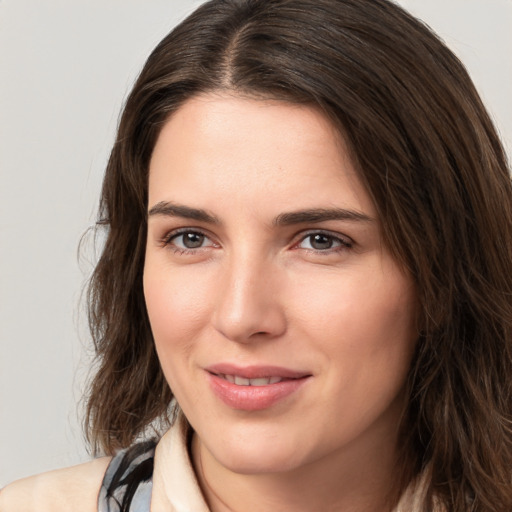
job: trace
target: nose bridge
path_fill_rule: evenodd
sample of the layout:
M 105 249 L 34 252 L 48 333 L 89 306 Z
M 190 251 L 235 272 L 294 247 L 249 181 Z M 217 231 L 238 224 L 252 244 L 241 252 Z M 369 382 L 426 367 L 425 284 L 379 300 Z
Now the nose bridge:
M 269 338 L 274 337 L 283 333 L 286 328 L 286 322 L 279 298 L 279 271 L 272 259 L 246 251 L 240 251 L 227 259 L 219 288 L 219 295 L 214 316 L 214 321 L 216 329 L 229 339 L 239 342 L 249 342 L 257 336 Z

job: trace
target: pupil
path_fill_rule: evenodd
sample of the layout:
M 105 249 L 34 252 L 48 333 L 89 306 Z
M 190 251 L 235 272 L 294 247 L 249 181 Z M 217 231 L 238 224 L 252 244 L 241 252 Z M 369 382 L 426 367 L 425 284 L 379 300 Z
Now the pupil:
M 201 246 L 204 240 L 204 235 L 203 235 L 196 233 L 186 233 L 183 237 L 183 242 L 185 247 L 190 248 L 197 248 Z
M 311 236 L 311 246 L 316 249 L 322 250 L 328 249 L 332 247 L 332 238 L 328 236 L 320 234 L 316 234 Z

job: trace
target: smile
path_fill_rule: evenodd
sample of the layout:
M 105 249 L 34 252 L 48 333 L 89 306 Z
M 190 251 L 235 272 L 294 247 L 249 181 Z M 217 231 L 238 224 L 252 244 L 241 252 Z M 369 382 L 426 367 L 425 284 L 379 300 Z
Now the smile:
M 312 378 L 311 374 L 299 372 L 284 368 L 274 367 L 260 367 L 256 366 L 241 368 L 230 365 L 218 365 L 214 367 L 207 368 L 205 373 L 211 390 L 216 397 L 225 405 L 232 409 L 243 411 L 257 411 L 267 409 L 296 395 Z

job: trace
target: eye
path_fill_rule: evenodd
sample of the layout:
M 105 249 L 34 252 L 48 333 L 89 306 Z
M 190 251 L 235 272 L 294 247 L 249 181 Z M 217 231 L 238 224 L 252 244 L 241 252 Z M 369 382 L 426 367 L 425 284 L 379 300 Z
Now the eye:
M 164 241 L 164 245 L 168 245 L 178 250 L 185 251 L 203 248 L 213 246 L 214 244 L 206 235 L 198 231 L 188 230 L 187 231 L 175 232 L 167 236 Z
M 304 249 L 318 251 L 326 251 L 347 248 L 352 248 L 352 242 L 348 239 L 346 239 L 326 233 L 318 232 L 309 234 L 301 240 L 297 247 Z

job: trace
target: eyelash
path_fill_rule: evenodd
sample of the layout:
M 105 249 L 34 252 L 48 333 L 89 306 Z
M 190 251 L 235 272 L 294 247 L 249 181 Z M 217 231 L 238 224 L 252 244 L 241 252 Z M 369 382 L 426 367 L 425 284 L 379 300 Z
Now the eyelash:
M 204 247 L 192 248 L 186 248 L 178 247 L 172 243 L 175 239 L 186 234 L 190 234 L 202 236 L 206 239 L 210 239 L 209 236 L 200 230 L 196 229 L 186 228 L 175 230 L 165 235 L 161 241 L 162 246 L 167 248 L 171 250 L 176 254 L 181 255 L 196 254 L 198 250 L 204 249 Z
M 332 243 L 339 244 L 339 245 L 325 249 L 317 249 L 313 248 L 309 249 L 303 249 L 316 254 L 326 255 L 347 250 L 352 249 L 353 245 L 353 242 L 350 238 L 342 236 L 338 234 L 334 234 L 327 231 L 317 230 L 319 231 L 312 231 L 305 233 L 303 233 L 298 243 L 295 244 L 295 248 L 296 247 L 308 239 L 318 235 L 327 239 Z
M 351 249 L 353 248 L 353 242 L 350 238 L 341 236 L 337 234 L 333 234 L 327 231 L 317 230 L 300 234 L 301 238 L 294 245 L 294 249 L 301 249 L 297 247 L 309 238 L 319 235 L 326 238 L 333 244 L 339 244 L 334 247 L 330 247 L 325 249 L 306 248 L 302 249 L 312 253 L 326 255 Z M 162 246 L 168 248 L 179 255 L 197 254 L 198 251 L 205 248 L 204 246 L 193 248 L 184 248 L 174 245 L 173 242 L 177 238 L 186 234 L 198 235 L 206 239 L 210 240 L 209 236 L 200 230 L 188 228 L 182 228 L 168 233 L 161 241 Z M 216 247 L 215 242 L 205 247 Z

